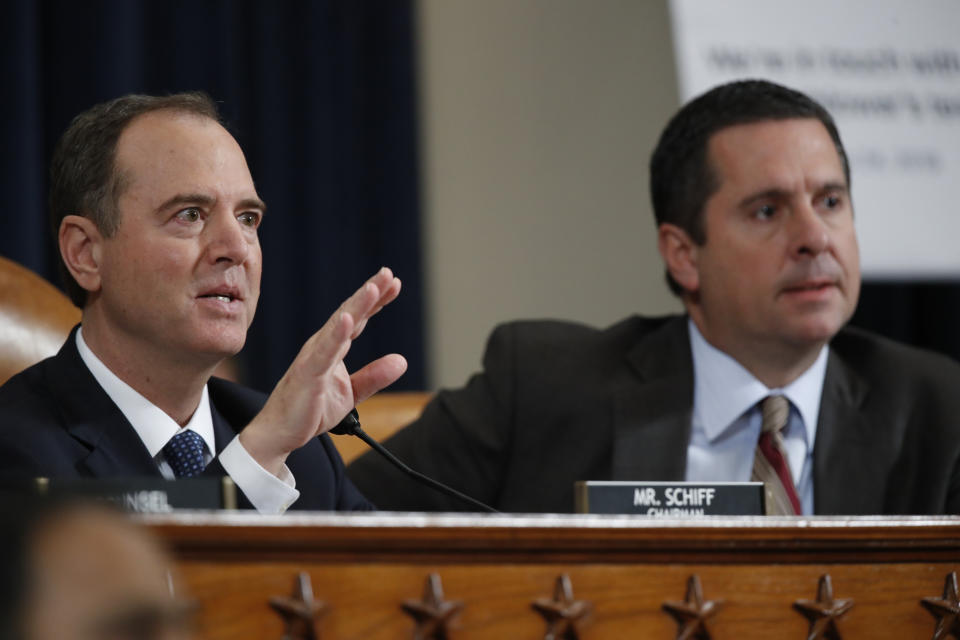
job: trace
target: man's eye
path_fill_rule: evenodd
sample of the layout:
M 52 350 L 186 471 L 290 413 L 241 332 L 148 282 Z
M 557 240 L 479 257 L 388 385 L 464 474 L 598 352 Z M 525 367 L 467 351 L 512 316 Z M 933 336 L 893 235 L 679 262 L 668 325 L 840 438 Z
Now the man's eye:
M 239 215 L 238 219 L 243 225 L 255 228 L 259 226 L 260 220 L 260 215 L 255 212 L 244 212 Z
M 176 215 L 177 218 L 185 222 L 198 222 L 201 218 L 201 213 L 199 209 L 195 207 L 191 207 L 179 211 Z
M 839 196 L 835 195 L 828 195 L 823 198 L 823 202 L 824 206 L 828 209 L 833 209 L 837 208 L 842 204 L 842 200 Z
M 754 217 L 761 220 L 766 220 L 771 218 L 775 215 L 776 211 L 775 207 L 772 205 L 766 204 L 760 206 L 755 209 L 754 213 Z

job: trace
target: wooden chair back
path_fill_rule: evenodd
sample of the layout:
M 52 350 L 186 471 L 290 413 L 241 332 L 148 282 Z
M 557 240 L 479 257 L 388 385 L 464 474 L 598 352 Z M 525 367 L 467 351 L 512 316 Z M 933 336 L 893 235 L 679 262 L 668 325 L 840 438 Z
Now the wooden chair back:
M 21 370 L 57 353 L 73 326 L 80 322 L 81 312 L 65 294 L 34 272 L 0 255 L 0 385 Z
M 433 395 L 429 392 L 381 392 L 360 403 L 357 408 L 363 430 L 378 441 L 382 441 L 404 426 L 418 417 Z M 355 437 L 334 435 L 332 438 L 341 456 L 346 464 L 370 449 L 363 441 Z

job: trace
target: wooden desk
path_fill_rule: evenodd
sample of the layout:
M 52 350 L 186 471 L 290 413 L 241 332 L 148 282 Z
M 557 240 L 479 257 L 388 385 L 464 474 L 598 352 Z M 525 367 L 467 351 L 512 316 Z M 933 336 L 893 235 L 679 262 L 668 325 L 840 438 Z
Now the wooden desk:
M 559 575 L 568 577 L 574 599 L 590 603 L 591 613 L 577 623 L 575 634 L 560 637 L 584 639 L 677 638 L 680 625 L 663 609 L 664 601 L 684 601 L 691 576 L 698 576 L 705 601 L 724 601 L 707 623 L 710 639 L 806 638 L 811 624 L 793 607 L 796 600 L 817 600 L 819 579 L 829 574 L 835 599 L 853 599 L 853 607 L 835 624 L 843 639 L 932 638 L 938 621 L 920 603 L 923 597 L 942 597 L 948 573 L 960 571 L 960 518 L 724 518 L 683 521 L 650 520 L 617 516 L 515 516 L 388 514 L 258 516 L 254 514 L 197 514 L 140 518 L 166 540 L 177 557 L 182 584 L 202 603 L 201 638 L 281 639 L 285 625 L 267 603 L 271 596 L 291 595 L 298 571 L 309 575 L 314 596 L 329 606 L 317 626 L 326 640 L 414 638 L 415 620 L 401 609 L 401 602 L 422 600 L 429 573 L 438 574 L 445 599 L 464 603 L 449 625 L 447 637 L 453 640 L 485 638 L 544 638 L 548 623 L 531 605 L 537 598 L 553 599 Z

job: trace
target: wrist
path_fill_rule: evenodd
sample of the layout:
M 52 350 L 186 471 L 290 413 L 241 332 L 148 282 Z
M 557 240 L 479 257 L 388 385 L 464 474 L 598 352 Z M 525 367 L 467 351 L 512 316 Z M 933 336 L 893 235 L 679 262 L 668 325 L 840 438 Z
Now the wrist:
M 260 433 L 267 430 L 257 428 L 255 425 L 251 424 L 240 433 L 238 437 L 239 442 L 251 457 L 268 472 L 279 477 L 284 468 L 289 451 L 278 450 L 276 438 L 271 438 L 269 433 Z

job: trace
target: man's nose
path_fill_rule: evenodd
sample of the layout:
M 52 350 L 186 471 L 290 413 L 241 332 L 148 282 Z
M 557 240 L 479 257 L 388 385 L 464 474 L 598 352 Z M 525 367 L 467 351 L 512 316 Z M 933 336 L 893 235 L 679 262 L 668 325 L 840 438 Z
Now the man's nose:
M 793 208 L 789 226 L 791 247 L 795 256 L 815 256 L 826 250 L 830 244 L 830 235 L 826 223 L 811 203 L 804 203 Z
M 230 211 L 217 211 L 210 219 L 207 226 L 208 238 L 207 252 L 211 262 L 217 262 L 223 260 L 239 264 L 246 260 L 250 250 L 250 240 L 241 222 Z

